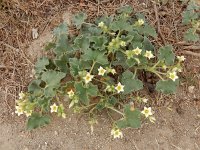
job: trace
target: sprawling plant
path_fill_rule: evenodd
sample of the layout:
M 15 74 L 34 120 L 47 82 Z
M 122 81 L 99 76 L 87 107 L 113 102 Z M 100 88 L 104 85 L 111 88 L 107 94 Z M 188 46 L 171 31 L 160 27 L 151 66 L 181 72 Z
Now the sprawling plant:
M 183 17 L 182 21 L 184 25 L 190 25 L 190 27 L 184 34 L 184 40 L 186 41 L 195 42 L 199 41 L 199 33 L 198 35 L 197 31 L 200 31 L 200 6 L 193 0 L 189 0 L 188 3 L 186 10 L 183 13 Z
M 175 92 L 177 86 L 179 81 L 177 73 L 181 71 L 181 63 L 186 59 L 182 56 L 175 57 L 172 45 L 166 45 L 156 50 L 148 38 L 156 38 L 157 34 L 154 28 L 147 24 L 143 15 L 134 12 L 130 6 L 124 6 L 118 10 L 114 16 L 106 16 L 96 19 L 95 24 L 85 22 L 87 17 L 85 13 L 80 13 L 74 16 L 73 23 L 77 29 L 77 34 L 73 35 L 68 35 L 68 26 L 64 23 L 59 26 L 53 31 L 54 35 L 54 40 L 46 46 L 46 50 L 52 51 L 55 55 L 53 58 L 42 57 L 35 63 L 35 78 L 28 87 L 28 92 L 24 93 L 20 93 L 20 97 L 17 101 L 16 112 L 19 115 L 24 114 L 28 117 L 28 121 L 27 125 L 28 129 L 33 129 L 46 124 L 50 123 L 49 111 L 58 115 L 64 118 L 66 117 L 65 110 L 66 105 L 76 113 L 85 113 L 89 115 L 91 127 L 96 121 L 96 114 L 100 111 L 107 111 L 113 122 L 113 127 L 111 133 L 115 137 L 122 137 L 121 129 L 129 127 L 135 128 L 139 128 L 143 119 L 148 119 L 152 122 L 156 121 L 150 106 L 149 108 L 145 97 L 140 97 L 138 91 L 143 89 L 144 80 L 142 76 L 143 72 L 148 72 L 157 76 L 156 90 L 167 94 Z M 116 120 L 112 115 L 111 111 L 118 113 L 121 118 Z M 64 99 L 68 95 L 68 104 Z M 137 106 L 140 102 L 144 108 Z M 155 51 L 159 52 L 155 56 Z

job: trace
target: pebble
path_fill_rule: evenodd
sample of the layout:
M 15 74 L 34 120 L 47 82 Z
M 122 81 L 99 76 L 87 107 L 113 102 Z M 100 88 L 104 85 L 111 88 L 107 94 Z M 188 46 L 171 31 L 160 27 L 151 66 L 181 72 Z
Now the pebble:
M 189 86 L 188 89 L 189 93 L 194 93 L 195 86 Z
M 54 133 L 57 137 L 58 133 L 56 130 Z

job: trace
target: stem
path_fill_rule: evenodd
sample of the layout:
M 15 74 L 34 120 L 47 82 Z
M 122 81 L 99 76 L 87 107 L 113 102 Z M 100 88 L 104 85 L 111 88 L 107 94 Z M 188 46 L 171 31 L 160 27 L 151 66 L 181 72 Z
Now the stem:
M 152 68 L 153 69 L 160 63 L 160 59 Z
M 106 107 L 122 115 L 123 116 L 125 115 L 121 112 L 112 107 Z
M 115 122 L 115 121 L 112 117 L 109 111 L 107 111 L 108 116 L 110 117 L 113 122 Z
M 135 68 L 133 78 L 135 78 L 137 72 L 137 68 Z
M 107 83 L 102 81 L 95 78 L 92 78 L 95 80 L 99 82 L 103 83 L 107 85 L 110 85 Z
M 164 80 L 161 75 L 157 72 L 155 71 L 150 71 L 153 73 L 157 75 L 160 79 L 164 81 Z
M 91 74 L 92 71 L 96 63 L 97 62 L 93 60 L 93 63 L 91 68 L 89 72 Z
M 83 24 L 85 24 L 93 26 L 98 26 L 96 25 L 91 23 L 83 22 Z
M 120 36 L 121 32 L 120 29 L 119 31 L 116 38 L 118 38 Z
M 96 107 L 96 104 L 89 112 L 90 115 L 92 112 Z

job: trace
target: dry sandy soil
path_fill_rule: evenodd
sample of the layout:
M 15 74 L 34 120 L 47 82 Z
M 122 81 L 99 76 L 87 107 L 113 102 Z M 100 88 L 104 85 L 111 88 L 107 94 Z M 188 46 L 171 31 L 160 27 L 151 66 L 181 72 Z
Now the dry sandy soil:
M 151 101 L 154 107 L 156 120 L 156 124 L 143 123 L 141 129 L 129 129 L 123 130 L 124 136 L 122 139 L 113 139 L 110 134 L 111 127 L 110 125 L 110 121 L 104 113 L 99 116 L 98 124 L 94 126 L 94 132 L 92 135 L 86 117 L 69 113 L 66 119 L 62 119 L 52 116 L 52 123 L 45 127 L 31 131 L 25 130 L 26 118 L 22 116 L 19 117 L 14 114 L 14 101 L 19 91 L 26 89 L 27 81 L 31 81 L 31 68 L 33 67 L 30 62 L 34 62 L 36 58 L 44 54 L 41 46 L 52 38 L 50 33 L 52 29 L 49 24 L 44 24 L 45 28 L 44 32 L 39 33 L 39 39 L 27 43 L 29 46 L 24 46 L 23 42 L 17 46 L 9 44 L 7 44 L 8 49 L 14 51 L 22 49 L 23 53 L 15 54 L 14 55 L 15 57 L 19 57 L 23 54 L 23 58 L 26 56 L 25 62 L 30 65 L 25 64 L 23 59 L 19 67 L 14 62 L 20 60 L 17 58 L 11 61 L 11 66 L 15 64 L 17 69 L 15 82 L 12 79 L 12 68 L 10 69 L 1 68 L 2 76 L 0 79 L 1 84 L 0 93 L 0 150 L 200 150 L 200 84 L 199 80 L 200 66 L 200 60 L 194 56 L 187 56 L 187 59 L 185 63 L 185 69 L 182 75 L 182 84 L 178 90 L 177 94 L 169 96 L 163 96 L 163 98 L 158 101 L 152 98 Z M 68 22 L 70 17 L 70 11 L 63 11 L 57 19 L 55 19 L 58 14 L 54 13 L 51 21 L 54 22 L 52 26 L 63 20 Z M 175 33 L 173 30 L 171 35 L 165 36 L 170 41 Z M 194 86 L 194 90 L 189 92 L 188 88 L 190 86 Z M 112 2 L 108 8 L 104 7 L 107 10 L 111 9 Z M 169 29 L 162 27 L 164 33 Z M 131 1 L 119 1 L 122 3 L 128 3 Z M 24 76 L 19 72 L 26 72 L 26 76 Z M 105 10 L 100 7 L 100 14 Z M 149 16 L 149 20 L 153 20 L 153 16 Z M 179 47 L 176 47 L 177 53 L 179 53 Z M 166 22 L 165 16 L 161 21 Z M 178 16 L 179 8 L 177 12 L 173 12 Z M 74 4 L 71 8 L 77 9 Z M 2 53 L 0 56 L 3 59 L 4 54 Z M 5 65 L 10 65 L 9 63 L 4 62 Z M 112 10 L 112 11 L 116 9 L 117 5 Z M 2 45 L 6 46 L 5 41 Z M 21 78 L 27 79 L 22 81 Z M 162 8 L 162 12 L 166 11 Z M 161 42 L 160 38 L 157 42 Z M 20 67 L 24 65 L 26 68 Z M 93 8 L 94 13 L 96 8 Z
M 0 150 L 131 150 L 200 150 L 200 105 L 195 103 L 194 102 L 195 94 L 187 94 L 181 90 L 180 91 L 181 95 L 175 95 L 182 101 L 180 105 L 173 105 L 170 110 L 165 107 L 156 108 L 155 112 L 157 120 L 155 124 L 143 123 L 142 128 L 140 129 L 128 129 L 124 130 L 124 139 L 112 139 L 110 132 L 111 128 L 110 123 L 105 114 L 103 114 L 98 118 L 103 118 L 97 121 L 100 122 L 95 126 L 93 135 L 91 134 L 89 125 L 88 125 L 85 117 L 74 115 L 69 115 L 65 120 L 54 117 L 52 122 L 50 125 L 43 128 L 32 131 L 25 131 L 25 118 L 16 116 L 13 111 L 14 110 L 9 111 L 5 103 L 1 99 L 0 116 L 1 116 L 0 121 Z

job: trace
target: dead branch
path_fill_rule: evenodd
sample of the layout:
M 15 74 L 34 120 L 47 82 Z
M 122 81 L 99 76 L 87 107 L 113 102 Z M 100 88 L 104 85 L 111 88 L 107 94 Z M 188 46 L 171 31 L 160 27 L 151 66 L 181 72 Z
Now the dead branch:
M 196 57 L 200 57 L 200 53 L 197 53 L 189 51 L 183 51 L 184 54 L 191 55 Z
M 159 18 L 157 6 L 155 2 L 153 2 L 155 15 L 157 24 L 157 31 L 161 38 L 165 46 L 166 42 L 165 39 L 161 31 L 160 26 L 160 19 Z

